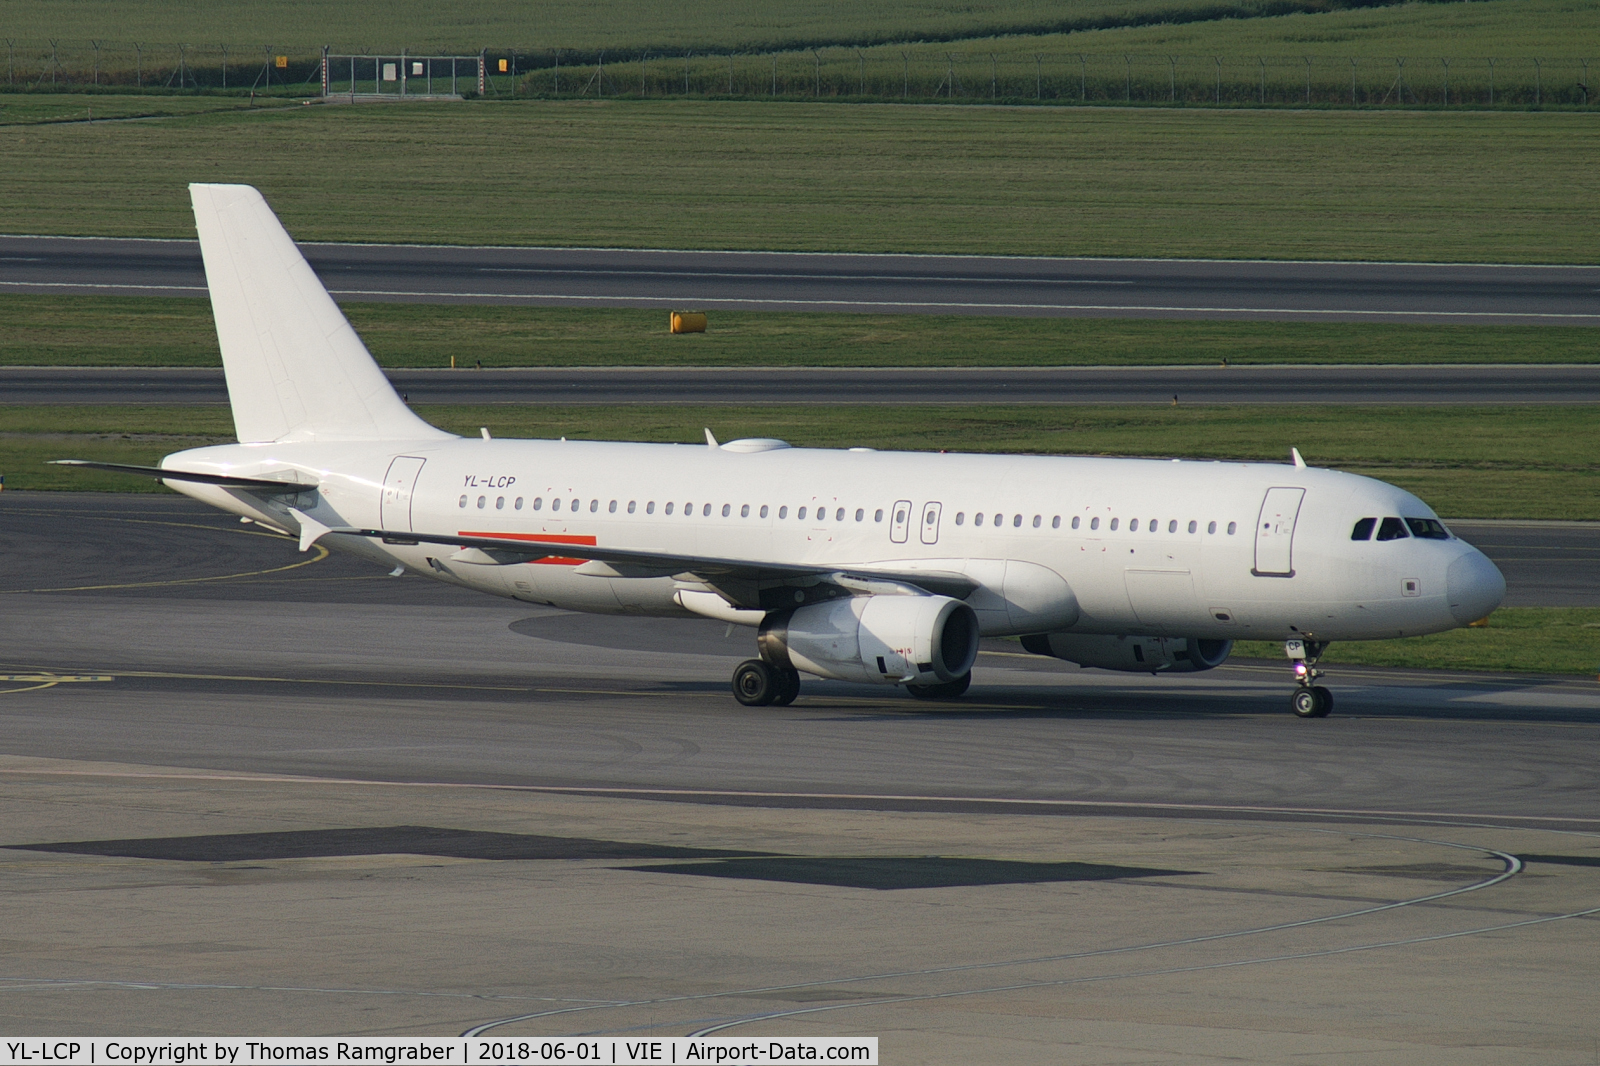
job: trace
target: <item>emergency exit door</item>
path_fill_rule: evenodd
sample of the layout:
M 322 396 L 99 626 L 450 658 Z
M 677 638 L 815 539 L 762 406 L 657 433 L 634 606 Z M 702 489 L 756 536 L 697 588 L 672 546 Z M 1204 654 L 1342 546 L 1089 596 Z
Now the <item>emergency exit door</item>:
M 1255 537 L 1255 564 L 1252 573 L 1258 576 L 1290 577 L 1294 575 L 1292 553 L 1292 544 L 1298 514 L 1305 492 L 1303 488 L 1275 487 L 1268 489 L 1256 524 Z
M 393 459 L 386 475 L 380 507 L 380 522 L 383 529 L 395 531 L 412 532 L 412 502 L 417 478 L 426 460 L 418 457 L 400 456 Z

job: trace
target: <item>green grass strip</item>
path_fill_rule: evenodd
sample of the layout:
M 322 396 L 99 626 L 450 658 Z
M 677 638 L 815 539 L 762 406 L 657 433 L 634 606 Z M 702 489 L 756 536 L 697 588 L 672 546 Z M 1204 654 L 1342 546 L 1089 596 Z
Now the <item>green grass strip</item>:
M 667 312 L 655 310 L 353 303 L 343 309 L 380 363 L 388 367 L 448 367 L 453 356 L 460 367 L 608 366 L 1038 366 L 1145 365 L 1587 363 L 1600 359 L 1600 332 L 1585 327 L 1412 325 L 1381 323 L 1332 323 L 794 313 L 713 311 L 708 333 L 672 336 L 667 331 Z M 221 366 L 209 302 L 204 299 L 0 294 L 0 366 Z
M 1377 477 L 1415 492 L 1451 518 L 1600 519 L 1600 421 L 1583 407 L 1298 407 L 1288 411 L 1265 407 L 850 406 L 690 407 L 652 405 L 561 407 L 497 405 L 417 407 L 424 419 L 466 436 L 486 425 L 495 436 L 699 442 L 708 426 L 723 440 L 744 436 L 778 436 L 801 446 L 1141 456 L 1286 461 L 1289 446 L 1298 446 L 1309 462 Z M 11 488 L 136 491 L 156 486 L 136 479 L 44 466 L 49 458 L 82 458 L 150 464 L 169 452 L 233 439 L 230 413 L 221 405 L 184 407 L 0 407 L 0 468 Z
M 1384 641 L 1334 643 L 1322 661 L 1327 667 L 1342 664 L 1434 669 L 1451 669 L 1586 675 L 1600 675 L 1600 608 L 1503 608 L 1490 615 L 1487 627 L 1452 630 L 1446 633 Z M 1284 661 L 1281 643 L 1252 641 L 1236 643 L 1234 655 Z

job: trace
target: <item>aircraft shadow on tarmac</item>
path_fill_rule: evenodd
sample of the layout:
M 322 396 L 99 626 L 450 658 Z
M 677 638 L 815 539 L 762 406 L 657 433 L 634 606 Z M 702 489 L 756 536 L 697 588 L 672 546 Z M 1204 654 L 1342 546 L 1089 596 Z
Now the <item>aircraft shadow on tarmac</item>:
M 1042 862 L 942 856 L 802 856 L 511 833 L 474 831 L 423 826 L 391 826 L 195 836 L 3 845 L 4 849 L 187 862 L 231 863 L 394 854 L 505 861 L 680 859 L 696 861 L 621 867 L 627 871 L 756 880 L 881 890 L 1109 880 L 1190 875 L 1187 871 L 1068 861 Z

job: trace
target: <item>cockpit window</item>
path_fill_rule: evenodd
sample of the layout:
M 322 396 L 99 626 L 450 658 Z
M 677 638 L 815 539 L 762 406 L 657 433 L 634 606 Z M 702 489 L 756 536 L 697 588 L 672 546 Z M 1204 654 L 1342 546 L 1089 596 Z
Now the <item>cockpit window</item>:
M 1355 524 L 1351 536 L 1352 541 L 1366 541 L 1371 539 L 1377 519 L 1373 517 L 1360 518 Z
M 1391 541 L 1408 537 L 1405 525 L 1399 517 L 1384 517 L 1381 522 L 1376 538 L 1379 541 Z
M 1450 534 L 1439 520 L 1427 518 L 1415 518 L 1407 517 L 1406 522 L 1413 536 L 1426 539 L 1445 540 L 1450 539 Z

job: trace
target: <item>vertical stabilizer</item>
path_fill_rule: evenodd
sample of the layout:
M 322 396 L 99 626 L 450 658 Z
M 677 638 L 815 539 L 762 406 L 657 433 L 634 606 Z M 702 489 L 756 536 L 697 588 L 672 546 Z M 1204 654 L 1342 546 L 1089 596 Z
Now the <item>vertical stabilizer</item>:
M 190 190 L 238 439 L 241 443 L 310 440 L 419 440 L 452 436 L 420 420 L 399 398 L 363 344 L 258 191 L 247 185 L 191 184 Z

